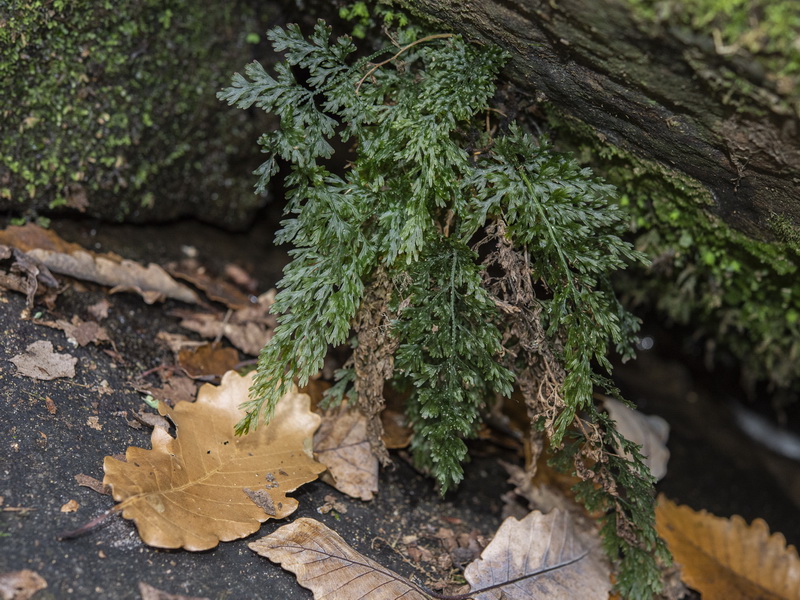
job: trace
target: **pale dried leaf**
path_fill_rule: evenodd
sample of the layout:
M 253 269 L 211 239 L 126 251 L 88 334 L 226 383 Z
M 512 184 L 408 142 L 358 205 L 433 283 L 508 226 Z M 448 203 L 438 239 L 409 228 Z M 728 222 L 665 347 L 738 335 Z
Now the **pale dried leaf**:
M 41 228 L 32 223 L 21 227 L 11 226 L 0 232 L 0 242 L 17 248 L 47 267 L 54 272 L 112 287 L 112 293 L 116 291 L 132 291 L 141 295 L 147 303 L 153 303 L 167 297 L 177 299 L 189 303 L 196 303 L 200 300 L 196 293 L 184 285 L 177 282 L 160 267 L 154 264 L 145 267 L 133 261 L 127 260 L 113 254 L 97 254 L 87 251 L 79 245 L 64 241 L 55 232 Z
M 371 600 L 428 600 L 428 596 L 408 580 L 354 550 L 340 536 L 323 524 L 312 519 L 301 518 L 248 545 L 253 551 L 279 564 L 296 575 L 299 584 L 313 591 L 315 600 L 341 600 L 348 599 Z
M 210 600 L 206 597 L 192 597 L 179 594 L 172 594 L 162 591 L 143 582 L 139 582 L 139 589 L 141 596 L 141 600 Z
M 367 431 L 367 418 L 357 410 L 345 408 L 327 413 L 314 437 L 314 449 L 317 460 L 326 466 L 333 480 L 332 485 L 338 490 L 345 494 L 368 502 L 378 490 L 378 460 L 372 450 Z
M 88 345 L 89 343 L 98 344 L 102 342 L 111 342 L 110 338 L 106 329 L 93 321 L 84 321 L 76 315 L 71 318 L 71 322 L 61 319 L 54 321 L 50 321 L 36 320 L 37 324 L 58 329 L 64 332 L 69 340 L 81 347 Z
M 646 465 L 657 480 L 663 479 L 667 472 L 667 465 L 670 454 L 666 446 L 669 435 L 669 425 L 663 418 L 653 415 L 645 415 L 612 398 L 604 397 L 603 402 L 605 409 L 616 423 L 617 431 L 627 439 L 641 446 L 641 451 Z
M 23 570 L 8 572 L 0 574 L 0 600 L 27 600 L 40 590 L 48 588 L 45 580 L 37 573 L 27 569 Z
M 247 399 L 254 373 L 241 377 L 233 371 L 223 376 L 221 386 L 203 385 L 195 403 L 178 403 L 173 410 L 162 403 L 158 409 L 176 425 L 176 439 L 157 427 L 151 434 L 152 450 L 129 447 L 126 453 L 127 463 L 108 457 L 104 460 L 105 483 L 110 485 L 124 517 L 134 520 L 145 543 L 155 547 L 203 550 L 216 546 L 219 541 L 228 541 L 246 536 L 256 531 L 270 517 L 249 498 L 244 489 L 267 489 L 275 508 L 275 518 L 282 518 L 294 512 L 299 503 L 285 494 L 316 477 L 325 468 L 308 456 L 311 438 L 320 421 L 319 416 L 309 412 L 309 396 L 292 391 L 278 403 L 273 420 L 247 435 L 236 436 L 233 429 L 245 414 L 238 407 Z
M 750 526 L 738 514 L 728 519 L 713 516 L 705 511 L 697 512 L 686 506 L 680 506 L 660 495 L 656 511 L 656 525 L 659 535 L 665 540 L 677 563 L 682 566 L 684 581 L 702 594 L 703 600 L 800 600 L 800 559 L 795 548 L 787 545 L 784 536 L 778 533 L 770 535 L 769 528 L 763 520 L 757 518 Z
M 24 353 L 19 354 L 9 359 L 17 368 L 18 374 L 40 380 L 50 380 L 58 378 L 71 378 L 75 376 L 75 366 L 78 359 L 68 354 L 59 354 L 54 352 L 53 346 L 50 341 L 40 340 L 29 345 Z
M 467 566 L 464 576 L 472 587 L 475 600 L 575 600 L 607 600 L 611 586 L 608 567 L 597 548 L 592 548 L 574 533 L 569 514 L 559 509 L 546 514 L 534 511 L 520 521 L 512 517 L 505 520 L 479 559 Z
M 172 311 L 174 315 L 181 317 L 181 326 L 197 333 L 206 338 L 217 339 L 224 336 L 237 348 L 246 354 L 257 356 L 264 345 L 268 342 L 277 323 L 274 315 L 269 313 L 275 297 L 275 290 L 271 290 L 259 296 L 257 302 L 246 307 L 233 311 L 226 319 L 224 315 L 209 313 L 182 311 Z

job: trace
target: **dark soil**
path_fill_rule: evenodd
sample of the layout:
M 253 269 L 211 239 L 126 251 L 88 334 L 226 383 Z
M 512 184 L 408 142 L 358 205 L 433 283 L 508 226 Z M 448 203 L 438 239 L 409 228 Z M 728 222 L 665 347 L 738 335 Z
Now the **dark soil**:
M 86 307 L 107 296 L 112 305 L 105 325 L 119 354 L 109 355 L 110 345 L 72 347 L 62 332 L 20 318 L 25 298 L 13 293 L 0 294 L 0 322 L 3 339 L 0 361 L 2 415 L 0 422 L 0 573 L 23 569 L 36 570 L 49 584 L 33 598 L 140 598 L 139 581 L 168 592 L 214 599 L 253 598 L 305 599 L 313 597 L 290 574 L 248 549 L 246 543 L 275 530 L 281 523 L 267 522 L 256 535 L 200 553 L 157 550 L 142 544 L 132 523 L 114 514 L 89 534 L 73 540 L 57 541 L 57 536 L 106 512 L 114 500 L 76 484 L 75 476 L 82 473 L 102 480 L 103 457 L 123 453 L 128 446 L 149 447 L 149 431 L 130 427 L 124 414 L 146 406 L 129 382 L 132 376 L 172 361 L 170 352 L 154 341 L 158 331 L 183 332 L 168 312 L 180 303 L 148 306 L 133 294 L 108 295 L 100 286 L 73 282 L 50 313 L 39 305 L 43 318 L 86 317 Z M 760 516 L 795 545 L 800 543 L 798 465 L 759 446 L 738 430 L 728 410 L 728 396 L 719 397 L 678 357 L 660 356 L 657 349 L 644 353 L 642 359 L 617 371 L 627 395 L 640 404 L 643 411 L 662 415 L 672 426 L 670 471 L 658 488 L 676 501 L 723 516 L 742 514 L 748 521 Z M 401 573 L 429 583 L 449 575 L 433 563 L 414 563 L 398 541 L 414 534 L 435 553 L 438 527 L 457 528 L 490 537 L 503 518 L 502 495 L 509 490 L 496 448 L 477 442 L 464 484 L 442 500 L 429 481 L 411 469 L 401 455 L 393 454 L 394 468 L 382 470 L 379 495 L 370 503 L 349 499 L 319 481 L 304 486 L 295 493 L 301 504 L 295 516 L 313 516 L 338 532 L 357 549 Z M 62 237 L 96 251 L 113 251 L 127 258 L 161 263 L 181 257 L 181 246 L 192 245 L 211 272 L 232 261 L 256 276 L 262 292 L 275 284 L 286 256 L 271 246 L 273 218 L 264 218 L 261 225 L 247 233 L 232 234 L 192 222 L 156 227 L 114 226 L 77 222 L 53 224 Z M 36 340 L 50 340 L 57 349 L 79 358 L 76 378 L 39 381 L 19 375 L 8 360 Z M 317 513 L 329 494 L 344 503 L 348 512 Z M 60 512 L 70 499 L 80 505 L 76 512 Z M 48 410 L 47 398 L 51 398 L 56 414 Z M 504 460 L 519 460 L 505 451 Z

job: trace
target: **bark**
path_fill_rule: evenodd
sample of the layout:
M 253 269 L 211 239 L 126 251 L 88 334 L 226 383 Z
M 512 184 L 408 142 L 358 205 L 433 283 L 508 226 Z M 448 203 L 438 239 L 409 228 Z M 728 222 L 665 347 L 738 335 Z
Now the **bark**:
M 613 144 L 637 156 L 657 161 L 678 175 L 687 176 L 707 189 L 712 200 L 710 209 L 732 227 L 757 240 L 773 239 L 769 221 L 778 215 L 800 226 L 800 140 L 798 136 L 798 101 L 780 94 L 771 80 L 751 57 L 724 54 L 709 36 L 701 36 L 676 27 L 662 27 L 637 21 L 628 5 L 616 0 L 408 0 L 404 3 L 469 38 L 495 43 L 512 53 L 506 74 L 520 89 L 590 126 L 602 142 Z

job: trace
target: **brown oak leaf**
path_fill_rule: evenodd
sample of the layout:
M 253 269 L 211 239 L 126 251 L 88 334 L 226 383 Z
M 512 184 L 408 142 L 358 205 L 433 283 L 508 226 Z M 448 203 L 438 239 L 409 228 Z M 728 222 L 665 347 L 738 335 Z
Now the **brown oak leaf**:
M 319 416 L 309 411 L 309 396 L 292 391 L 278 403 L 272 420 L 247 435 L 235 436 L 234 428 L 244 415 L 239 407 L 247 398 L 254 374 L 242 377 L 234 372 L 227 372 L 218 387 L 208 384 L 201 387 L 195 403 L 179 403 L 172 409 L 161 403 L 158 410 L 174 423 L 177 433 L 175 439 L 158 427 L 151 434 L 152 450 L 128 447 L 125 463 L 106 456 L 104 463 L 105 476 L 103 483 L 110 485 L 123 517 L 134 520 L 144 542 L 151 546 L 199 551 L 214 547 L 221 541 L 229 541 L 252 534 L 269 518 L 283 518 L 295 511 L 298 501 L 285 495 L 314 478 L 326 468 L 309 457 L 311 438 L 320 421 Z M 245 490 L 267 489 L 276 514 L 270 516 L 250 499 Z

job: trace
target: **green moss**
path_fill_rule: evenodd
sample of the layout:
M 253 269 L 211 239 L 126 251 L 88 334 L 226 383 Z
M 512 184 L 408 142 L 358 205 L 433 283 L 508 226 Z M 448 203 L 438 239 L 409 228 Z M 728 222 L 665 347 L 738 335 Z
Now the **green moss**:
M 681 25 L 709 36 L 719 54 L 730 55 L 745 51 L 754 57 L 762 66 L 780 94 L 796 97 L 800 90 L 800 46 L 797 42 L 800 25 L 800 5 L 792 0 L 627 0 L 642 18 L 650 22 L 667 22 Z
M 205 4 L 178 0 L 141 0 L 122 4 L 99 0 L 60 1 L 16 0 L 0 21 L 0 88 L 6 97 L 0 105 L 3 127 L 0 139 L 0 182 L 6 205 L 40 209 L 74 203 L 74 189 L 85 191 L 90 213 L 122 219 L 141 209 L 149 196 L 170 204 L 203 190 L 221 189 L 230 184 L 229 163 L 219 157 L 225 154 L 226 131 L 244 128 L 244 119 L 231 113 L 220 114 L 214 95 L 232 67 L 251 57 L 244 32 L 254 28 L 244 26 L 252 13 L 242 2 Z
M 647 254 L 652 262 L 652 267 L 621 281 L 630 303 L 655 307 L 674 322 L 694 326 L 698 332 L 714 340 L 717 348 L 729 351 L 739 358 L 749 379 L 767 380 L 778 387 L 796 386 L 800 379 L 800 280 L 797 276 L 800 245 L 800 232 L 783 218 L 774 215 L 771 225 L 780 241 L 773 243 L 756 241 L 730 228 L 710 212 L 710 197 L 705 189 L 692 180 L 681 177 L 655 162 L 642 160 L 592 137 L 586 125 L 553 117 L 554 124 L 581 147 L 582 157 L 620 190 L 622 203 L 628 206 L 637 248 Z

